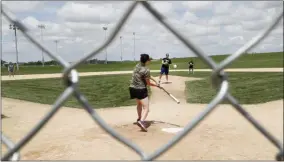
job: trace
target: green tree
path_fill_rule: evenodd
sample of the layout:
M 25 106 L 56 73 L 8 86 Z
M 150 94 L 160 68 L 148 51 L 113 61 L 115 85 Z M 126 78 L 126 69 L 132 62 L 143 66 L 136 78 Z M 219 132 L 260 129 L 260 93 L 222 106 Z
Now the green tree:
M 1 59 L 1 65 L 6 64 L 4 63 L 8 63 L 7 62 Z

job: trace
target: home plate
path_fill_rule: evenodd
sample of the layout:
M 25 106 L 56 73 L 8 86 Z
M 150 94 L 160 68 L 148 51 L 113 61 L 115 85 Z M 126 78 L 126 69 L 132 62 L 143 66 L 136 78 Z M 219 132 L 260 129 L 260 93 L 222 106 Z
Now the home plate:
M 181 131 L 185 128 L 162 128 L 162 131 L 169 133 L 176 133 Z

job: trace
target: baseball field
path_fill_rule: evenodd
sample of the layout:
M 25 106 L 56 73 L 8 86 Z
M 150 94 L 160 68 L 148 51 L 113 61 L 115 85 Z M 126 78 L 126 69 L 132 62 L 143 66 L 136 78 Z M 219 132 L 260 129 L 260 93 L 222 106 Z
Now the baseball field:
M 188 74 L 186 69 L 189 59 L 173 59 L 178 66 L 176 70 L 171 70 L 169 78 L 170 84 L 160 84 L 182 102 L 178 105 L 165 93 L 158 88 L 151 88 L 150 102 L 149 125 L 148 132 L 141 132 L 139 127 L 133 123 L 137 120 L 135 101 L 129 99 L 128 85 L 131 78 L 131 69 L 135 66 L 133 62 L 120 63 L 105 65 L 83 65 L 78 68 L 80 78 L 79 88 L 99 115 L 115 130 L 139 146 L 149 154 L 170 140 L 177 133 L 162 131 L 166 128 L 182 128 L 204 110 L 206 106 L 214 97 L 216 93 L 211 84 L 210 71 L 199 59 L 194 58 L 197 69 L 194 74 Z M 141 159 L 137 154 L 114 139 L 100 128 L 90 117 L 75 98 L 70 98 L 60 110 L 36 136 L 21 150 L 22 160 L 134 160 Z M 230 105 L 224 102 L 205 119 L 180 142 L 156 160 L 273 160 L 278 150 L 242 116 Z M 276 54 L 259 54 L 243 56 L 227 69 L 229 76 L 230 92 L 258 122 L 282 142 L 283 136 L 283 52 Z M 10 79 L 6 74 L 6 69 L 2 67 L 2 114 L 6 116 L 2 120 L 2 132 L 12 140 L 16 142 L 23 138 L 42 118 L 50 110 L 53 103 L 66 87 L 62 82 L 60 67 L 54 66 L 50 67 L 21 67 L 20 74 Z M 157 80 L 160 61 L 152 62 L 151 69 L 152 74 Z M 214 60 L 221 61 L 223 56 L 216 56 Z M 2 154 L 6 152 L 6 148 L 2 146 Z

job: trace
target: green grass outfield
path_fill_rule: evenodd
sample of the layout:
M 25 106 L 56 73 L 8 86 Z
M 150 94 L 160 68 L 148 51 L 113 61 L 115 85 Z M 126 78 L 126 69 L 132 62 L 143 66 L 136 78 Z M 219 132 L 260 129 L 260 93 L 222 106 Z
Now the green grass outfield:
M 267 68 L 272 67 L 276 68 L 279 67 L 283 67 L 283 52 L 275 52 L 273 53 L 251 54 L 244 55 L 240 57 L 237 61 L 233 62 L 234 63 L 228 67 L 230 68 Z M 136 63 L 128 61 L 130 62 L 126 62 L 120 63 L 120 62 L 109 64 L 97 64 L 81 65 L 76 69 L 80 72 L 87 72 L 110 71 L 121 71 L 132 70 Z M 16 74 L 37 74 L 56 73 L 60 73 L 63 69 L 59 66 L 44 66 L 46 67 L 38 66 L 21 66 L 20 71 Z M 173 64 L 177 64 L 179 69 L 188 69 L 188 62 L 191 58 L 173 58 L 172 60 Z M 197 57 L 196 57 L 191 59 L 193 60 L 195 64 L 195 68 L 199 69 L 208 68 L 206 64 Z M 160 69 L 161 63 L 158 59 L 158 61 L 152 61 L 150 68 L 156 70 Z M 221 55 L 217 56 L 212 56 L 212 59 L 219 62 L 225 59 L 229 55 Z M 1 67 L 1 75 L 8 75 L 7 68 Z
M 284 98 L 283 97 L 283 73 L 241 73 L 229 73 L 229 77 L 232 95 L 236 97 L 242 104 L 261 103 Z M 114 75 L 96 76 L 80 77 L 80 90 L 87 98 L 90 104 L 95 108 L 113 107 L 135 105 L 135 101 L 129 99 L 128 87 L 131 74 L 126 74 L 122 75 Z M 57 97 L 62 93 L 65 88 L 60 78 L 54 78 L 50 79 L 22 80 L 2 81 L 2 96 L 5 97 L 18 99 L 41 103 L 48 104 L 53 104 Z M 186 93 L 187 101 L 191 103 L 208 103 L 216 93 L 212 88 L 211 83 L 208 77 L 211 74 L 208 72 L 196 72 L 193 76 L 195 77 L 204 78 L 204 80 L 190 81 L 186 83 Z M 82 107 L 77 101 L 77 100 L 72 97 L 65 105 L 71 107 Z M 185 76 L 190 76 L 185 72 L 173 72 L 172 75 Z
M 229 74 L 229 80 L 230 88 L 229 92 L 242 104 L 254 104 L 263 103 L 276 100 L 283 99 L 283 73 L 252 73 L 234 72 Z M 193 77 L 204 78 L 203 80 L 190 81 L 186 82 L 186 94 L 187 102 L 192 103 L 201 103 L 205 104 L 210 102 L 216 95 L 217 93 L 215 89 L 213 89 L 212 83 L 208 73 L 202 72 L 194 73 Z M 188 74 L 181 72 L 176 72 L 175 75 L 182 76 L 188 76 Z M 226 101 L 222 103 L 227 103 Z
M 136 103 L 135 100 L 130 100 L 129 96 L 128 87 L 132 75 L 129 74 L 125 75 L 115 75 L 93 76 L 81 77 L 79 85 L 80 90 L 85 96 L 89 101 L 91 105 L 95 108 L 112 107 L 133 105 Z M 2 81 L 2 97 L 14 98 L 17 99 L 46 104 L 53 104 L 57 97 L 64 91 L 65 87 L 63 83 L 61 78 L 49 78 L 47 79 L 21 80 Z M 82 107 L 73 96 L 72 96 L 65 105 L 71 107 Z M 151 92 L 149 88 L 150 94 Z

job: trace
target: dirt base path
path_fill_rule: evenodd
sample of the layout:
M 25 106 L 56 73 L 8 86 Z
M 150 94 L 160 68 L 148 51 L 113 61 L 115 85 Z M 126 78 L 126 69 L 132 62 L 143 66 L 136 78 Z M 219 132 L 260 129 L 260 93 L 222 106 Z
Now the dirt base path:
M 174 96 L 179 100 L 180 100 L 181 104 L 186 104 L 185 89 L 185 83 L 186 81 L 201 80 L 198 78 L 193 78 L 174 76 L 169 76 L 169 78 L 168 83 L 166 80 L 164 76 L 163 77 L 160 85 L 163 87 Z M 152 94 L 150 102 L 153 103 L 159 103 L 163 102 L 164 103 L 168 103 L 173 104 L 171 103 L 176 102 L 168 96 L 163 90 L 156 88 L 151 88 Z M 157 82 L 159 79 L 159 77 L 154 77 L 154 78 Z
M 183 139 L 180 143 L 173 147 L 165 154 L 158 158 L 160 160 L 269 160 L 274 160 L 277 149 L 269 142 L 229 105 L 221 105 L 193 131 Z M 59 111 L 39 134 L 21 150 L 22 160 L 133 160 L 141 158 L 122 144 L 118 142 L 102 130 L 98 126 L 83 109 L 76 109 L 63 107 Z M 153 98 L 151 99 L 150 112 L 148 118 L 150 125 L 147 132 L 141 132 L 138 126 L 132 123 L 137 119 L 135 106 L 106 109 L 101 109 L 97 110 L 104 120 L 116 130 L 137 144 L 148 153 L 152 152 L 172 138 L 174 134 L 164 132 L 160 129 L 170 127 L 183 127 L 198 114 L 204 109 L 206 105 L 200 104 L 186 104 L 184 93 L 184 81 L 191 78 L 185 78 L 174 76 L 170 76 L 171 84 L 161 84 L 183 102 L 179 105 L 174 102 L 160 90 L 153 88 Z M 8 117 L 2 120 L 2 128 L 4 133 L 14 141 L 18 141 L 49 111 L 51 106 L 12 99 L 2 98 L 3 113 Z M 283 140 L 283 100 L 256 105 L 248 105 L 244 107 L 273 134 L 279 139 Z
M 60 73 L 55 73 L 53 74 L 39 74 L 21 75 L 17 75 L 13 78 L 14 77 L 5 76 L 1 76 L 1 79 L 4 80 L 12 80 L 31 79 L 52 78 L 57 78 L 62 77 L 62 74 Z M 250 69 L 243 68 L 237 69 L 227 69 L 224 71 L 231 72 L 283 72 L 283 68 L 248 68 Z M 134 71 L 111 71 L 107 72 L 81 72 L 80 71 L 79 76 L 85 76 L 104 75 L 123 74 L 129 74 L 133 72 Z M 209 72 L 213 70 L 209 69 L 196 69 L 193 71 L 200 72 Z M 171 69 L 172 72 L 177 71 L 188 71 L 188 69 L 176 69 L 178 70 Z M 151 72 L 161 72 L 158 70 L 151 70 Z

